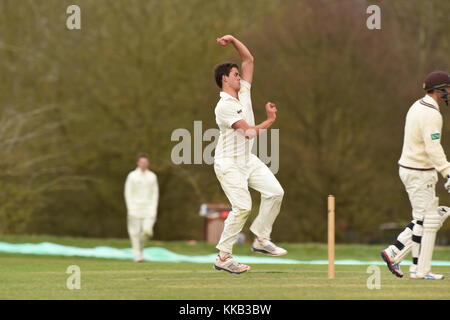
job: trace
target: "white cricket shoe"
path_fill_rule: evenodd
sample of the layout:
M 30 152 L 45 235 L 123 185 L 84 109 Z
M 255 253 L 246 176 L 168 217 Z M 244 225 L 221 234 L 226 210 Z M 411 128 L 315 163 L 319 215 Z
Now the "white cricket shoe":
M 250 266 L 239 263 L 237 261 L 232 258 L 231 254 L 229 254 L 222 258 L 219 253 L 218 254 L 215 261 L 214 268 L 217 270 L 225 271 L 234 274 L 238 274 L 243 273 L 250 270 Z
M 424 277 L 418 277 L 416 272 L 410 272 L 410 279 L 413 280 L 422 280 L 420 279 L 429 280 L 442 280 L 444 279 L 444 275 L 440 274 L 435 274 L 431 272 L 427 273 Z
M 255 238 L 255 239 L 252 246 L 252 251 L 255 252 L 261 253 L 273 256 L 279 256 L 286 255 L 288 251 L 275 245 L 274 243 L 267 239 L 261 239 Z

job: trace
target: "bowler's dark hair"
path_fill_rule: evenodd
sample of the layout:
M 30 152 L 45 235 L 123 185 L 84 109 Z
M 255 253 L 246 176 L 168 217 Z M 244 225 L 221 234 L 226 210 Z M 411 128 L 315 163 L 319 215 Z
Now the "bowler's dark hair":
M 149 157 L 147 153 L 139 153 L 136 158 L 136 161 L 138 161 L 142 158 L 144 158 L 148 160 L 149 160 Z
M 228 62 L 216 66 L 214 70 L 215 75 L 215 79 L 216 83 L 219 87 L 220 88 L 222 88 L 222 77 L 225 76 L 229 76 L 230 72 L 232 69 L 233 68 L 237 68 L 239 71 L 239 68 L 237 64 L 235 63 Z

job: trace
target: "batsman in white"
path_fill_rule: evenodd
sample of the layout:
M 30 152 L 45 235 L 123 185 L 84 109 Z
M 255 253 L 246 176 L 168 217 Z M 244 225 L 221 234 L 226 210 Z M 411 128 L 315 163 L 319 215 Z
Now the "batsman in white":
M 140 154 L 137 158 L 137 168 L 128 174 L 125 184 L 124 192 L 127 211 L 127 225 L 133 252 L 136 262 L 141 262 L 144 260 L 143 253 L 144 244 L 147 239 L 153 236 L 153 227 L 156 221 L 159 192 L 157 177 L 153 172 L 149 170 L 149 157 L 145 154 Z
M 221 186 L 232 206 L 232 210 L 225 222 L 223 233 L 216 247 L 219 251 L 214 265 L 215 269 L 237 274 L 248 271 L 250 267 L 233 260 L 232 253 L 233 246 L 247 219 L 250 214 L 252 202 L 249 187 L 261 193 L 261 202 L 258 215 L 253 222 L 250 229 L 255 236 L 252 248 L 253 251 L 273 256 L 280 256 L 286 254 L 286 250 L 278 247 L 270 241 L 272 226 L 279 212 L 284 192 L 279 182 L 267 166 L 255 155 L 251 153 L 254 138 L 272 125 L 276 118 L 277 106 L 269 101 L 265 106 L 267 119 L 256 126 L 253 112 L 251 98 L 251 88 L 254 66 L 254 58 L 245 45 L 233 36 L 227 35 L 216 39 L 218 45 L 225 46 L 231 43 L 241 57 L 241 71 L 238 65 L 233 63 L 226 63 L 218 65 L 215 69 L 215 82 L 221 90 L 220 99 L 215 109 L 216 120 L 220 133 L 215 151 L 214 164 L 214 169 Z
M 443 275 L 431 273 L 431 263 L 436 234 L 450 213 L 450 207 L 439 206 L 435 191 L 435 187 L 438 180 L 438 171 L 446 180 L 445 187 L 450 193 L 450 164 L 447 159 L 441 144 L 442 126 L 443 122 L 439 107 L 439 103 L 445 102 L 448 106 L 450 87 L 450 78 L 446 72 L 436 71 L 429 74 L 426 78 L 423 85 L 426 95 L 411 106 L 406 117 L 402 154 L 399 163 L 399 175 L 406 189 L 412 208 L 412 221 L 397 238 L 396 242 L 381 252 L 382 257 L 391 272 L 398 277 L 404 277 L 399 264 L 410 251 L 413 262 L 410 268 L 410 279 L 421 279 L 438 280 L 443 279 Z

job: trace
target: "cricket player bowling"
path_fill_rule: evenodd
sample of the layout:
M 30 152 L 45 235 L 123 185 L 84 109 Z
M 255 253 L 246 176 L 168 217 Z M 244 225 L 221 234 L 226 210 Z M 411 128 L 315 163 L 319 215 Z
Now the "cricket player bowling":
M 156 220 L 159 191 L 157 176 L 153 172 L 149 170 L 149 160 L 147 154 L 140 154 L 137 158 L 137 168 L 128 174 L 125 184 L 124 193 L 127 210 L 127 227 L 131 242 L 135 262 L 140 262 L 144 261 L 143 252 L 145 241 L 153 236 L 153 228 Z
M 447 159 L 441 144 L 442 127 L 443 121 L 439 105 L 443 102 L 448 105 L 450 89 L 450 79 L 448 73 L 440 71 L 436 71 L 429 74 L 426 78 L 423 85 L 426 95 L 411 106 L 406 117 L 403 147 L 401 157 L 399 161 L 399 175 L 406 189 L 412 208 L 412 221 L 399 235 L 395 243 L 381 252 L 381 256 L 386 263 L 390 271 L 397 277 L 404 277 L 399 264 L 410 251 L 412 255 L 412 264 L 409 270 L 410 279 L 418 279 L 439 280 L 444 279 L 443 275 L 431 273 L 431 264 L 436 234 L 450 213 L 450 207 L 439 206 L 435 191 L 435 187 L 438 180 L 438 171 L 446 180 L 444 186 L 450 193 L 450 164 Z
M 254 58 L 246 46 L 230 34 L 216 39 L 218 45 L 225 46 L 231 43 L 241 57 L 241 69 L 235 63 L 225 63 L 218 65 L 215 69 L 215 82 L 221 90 L 220 99 L 215 109 L 216 122 L 219 128 L 220 133 L 215 151 L 214 164 L 214 169 L 221 186 L 232 206 L 232 210 L 225 222 L 221 237 L 216 247 L 219 251 L 214 265 L 215 269 L 237 274 L 248 271 L 250 267 L 233 260 L 232 253 L 233 246 L 251 211 L 252 201 L 249 190 L 251 188 L 261 193 L 261 202 L 258 215 L 253 222 L 250 229 L 255 236 L 252 251 L 274 256 L 286 255 L 287 251 L 275 245 L 271 240 L 272 226 L 279 212 L 284 193 L 283 189 L 274 175 L 266 165 L 255 155 L 251 153 L 254 138 L 272 125 L 276 118 L 277 106 L 269 101 L 265 106 L 267 119 L 256 126 L 253 112 L 251 98 L 251 89 L 254 67 Z

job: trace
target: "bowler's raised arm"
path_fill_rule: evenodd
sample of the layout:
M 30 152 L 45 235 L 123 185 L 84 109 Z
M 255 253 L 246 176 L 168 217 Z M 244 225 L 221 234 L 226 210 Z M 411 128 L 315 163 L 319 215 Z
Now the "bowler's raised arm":
M 222 46 L 226 46 L 227 44 L 231 43 L 239 54 L 241 59 L 241 78 L 249 83 L 253 83 L 252 82 L 254 67 L 254 59 L 251 53 L 247 47 L 240 41 L 231 35 L 226 35 L 216 39 L 217 43 Z

